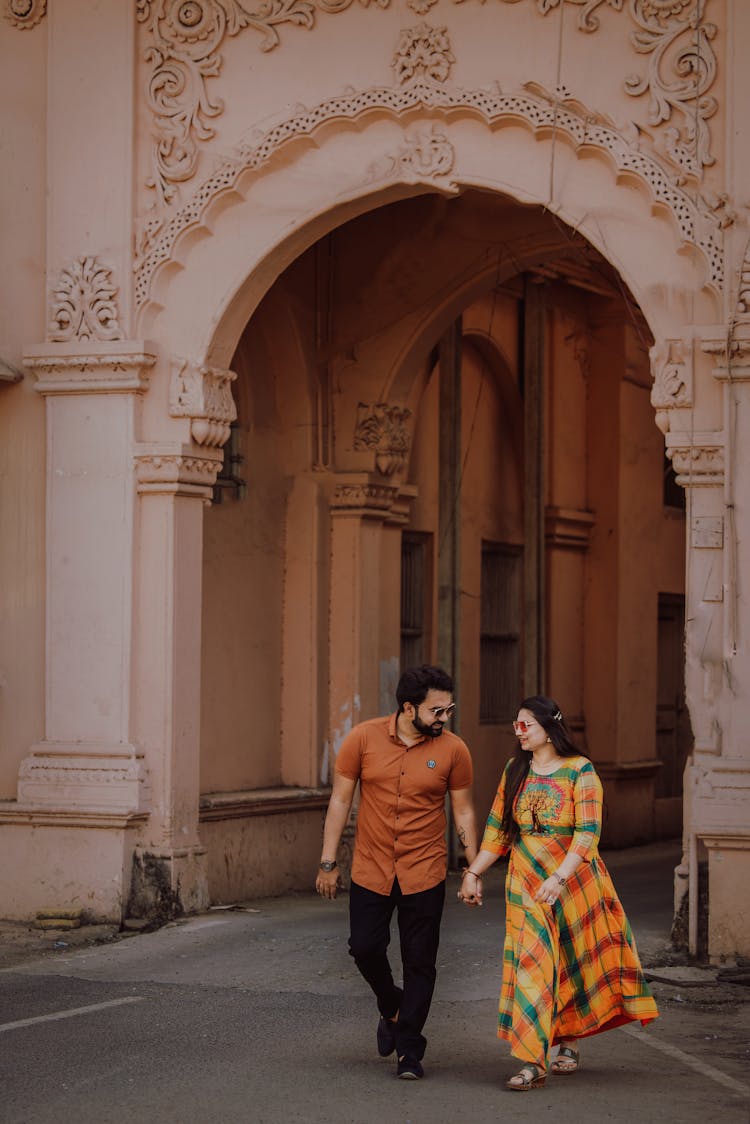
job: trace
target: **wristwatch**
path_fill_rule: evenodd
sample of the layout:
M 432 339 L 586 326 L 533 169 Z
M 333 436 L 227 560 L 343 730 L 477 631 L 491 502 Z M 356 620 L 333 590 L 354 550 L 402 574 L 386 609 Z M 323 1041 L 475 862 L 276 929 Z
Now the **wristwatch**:
M 337 864 L 336 860 L 324 860 L 320 862 L 320 869 L 325 872 L 330 872 L 337 868 Z

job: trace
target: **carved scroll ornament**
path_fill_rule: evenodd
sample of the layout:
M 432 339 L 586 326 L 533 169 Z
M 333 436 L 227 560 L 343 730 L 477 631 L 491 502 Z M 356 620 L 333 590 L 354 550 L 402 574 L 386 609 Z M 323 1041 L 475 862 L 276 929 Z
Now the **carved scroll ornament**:
M 238 416 L 230 385 L 237 377 L 234 371 L 201 366 L 179 357 L 173 360 L 169 400 L 169 412 L 172 417 L 187 417 L 191 419 L 191 436 L 198 445 L 206 447 L 221 447 L 229 436 L 231 422 Z
M 47 0 L 3 0 L 3 17 L 14 26 L 21 29 L 31 28 L 37 25 L 46 14 Z
M 112 282 L 110 269 L 93 256 L 77 258 L 70 266 L 62 270 L 51 296 L 50 318 L 48 332 L 49 340 L 57 342 L 67 342 L 75 340 L 95 340 L 110 341 L 124 338 L 118 321 L 117 288 Z
M 455 60 L 445 26 L 438 29 L 423 23 L 418 26 L 402 30 L 392 64 L 397 82 L 402 85 L 418 77 L 425 78 L 442 83 L 449 77 L 451 66 Z
M 279 27 L 285 23 L 312 29 L 318 12 L 336 13 L 349 8 L 355 0 L 263 0 L 251 8 L 239 0 L 137 0 L 137 19 L 145 25 L 149 40 L 144 56 L 151 69 L 147 87 L 147 102 L 153 117 L 156 135 L 151 176 L 147 182 L 167 204 L 175 197 L 176 185 L 191 178 L 197 168 L 198 142 L 210 139 L 215 131 L 209 122 L 223 112 L 223 102 L 208 95 L 207 79 L 219 75 L 222 61 L 219 50 L 226 35 L 234 36 L 248 27 L 262 35 L 260 46 L 263 51 L 271 51 L 280 44 Z M 372 0 L 380 8 L 388 7 L 390 0 Z M 358 0 L 366 8 L 371 0 Z
M 582 8 L 578 20 L 579 29 L 590 34 L 599 28 L 600 20 L 594 13 L 604 5 L 618 12 L 627 9 L 636 27 L 630 36 L 635 52 L 649 56 L 646 74 L 626 77 L 624 90 L 633 97 L 648 94 L 648 123 L 653 126 L 669 125 L 665 132 L 664 152 L 683 173 L 701 179 L 704 167 L 714 164 L 708 120 L 717 112 L 717 100 L 708 93 L 717 76 L 717 61 L 711 45 L 717 30 L 716 25 L 703 21 L 708 0 L 534 0 L 539 11 L 544 17 L 565 3 Z M 506 4 L 516 4 L 522 0 L 501 0 Z M 676 118 L 679 124 L 670 124 Z

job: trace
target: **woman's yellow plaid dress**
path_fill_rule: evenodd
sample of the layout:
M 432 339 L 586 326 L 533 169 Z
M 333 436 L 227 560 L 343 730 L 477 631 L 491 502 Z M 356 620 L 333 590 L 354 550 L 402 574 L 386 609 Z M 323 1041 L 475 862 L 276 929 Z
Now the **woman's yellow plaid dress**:
M 598 849 L 602 809 L 602 785 L 590 760 L 574 756 L 550 776 L 537 775 L 532 768 L 516 799 L 514 814 L 521 832 L 510 849 L 501 828 L 506 768 L 483 833 L 482 849 L 501 855 L 511 851 L 506 884 L 506 929 L 502 987 L 499 1006 L 498 1036 L 510 1042 L 512 1055 L 548 1069 L 550 1047 L 561 1039 L 585 1037 L 637 1019 L 644 1024 L 658 1017 L 657 1008 L 644 978 L 630 927 Z M 532 900 L 541 882 L 555 872 L 570 849 L 584 858 L 574 875 L 566 882 L 554 906 Z

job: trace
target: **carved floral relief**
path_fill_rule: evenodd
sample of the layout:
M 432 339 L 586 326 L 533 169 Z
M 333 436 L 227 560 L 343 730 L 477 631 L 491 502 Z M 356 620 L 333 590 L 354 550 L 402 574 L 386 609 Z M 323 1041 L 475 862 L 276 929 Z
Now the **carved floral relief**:
M 76 258 L 71 265 L 63 269 L 52 292 L 48 336 L 51 341 L 64 342 L 75 340 L 118 340 L 124 338 L 118 321 L 117 288 L 113 283 L 110 269 L 93 256 Z
M 407 422 L 412 413 L 408 409 L 383 403 L 372 405 L 359 403 L 354 438 L 354 450 L 373 450 L 377 469 L 382 475 L 389 476 L 404 470 L 408 458 L 410 443 L 410 435 Z
M 392 64 L 397 82 L 402 85 L 417 77 L 421 77 L 442 83 L 449 77 L 451 66 L 455 60 L 445 26 L 438 29 L 423 23 L 415 27 L 402 30 Z
M 46 14 L 47 6 L 47 0 L 3 0 L 3 17 L 14 26 L 21 29 L 31 28 L 37 25 Z

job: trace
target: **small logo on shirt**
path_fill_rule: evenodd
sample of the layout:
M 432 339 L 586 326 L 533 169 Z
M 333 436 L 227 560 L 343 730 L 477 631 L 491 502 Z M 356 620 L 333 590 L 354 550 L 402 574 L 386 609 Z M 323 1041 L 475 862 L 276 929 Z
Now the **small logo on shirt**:
M 429 759 L 427 762 L 427 767 L 433 770 L 436 766 L 436 761 L 433 759 Z

